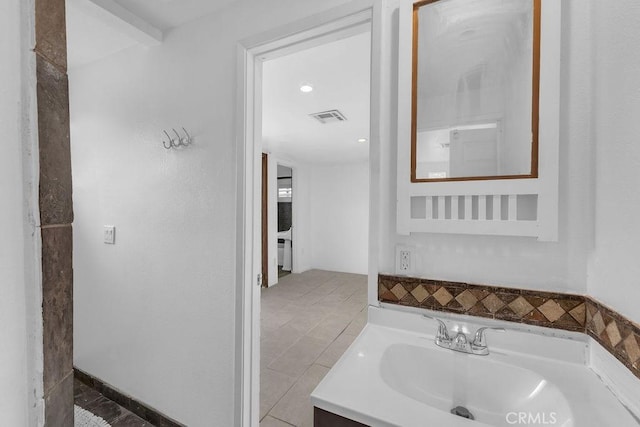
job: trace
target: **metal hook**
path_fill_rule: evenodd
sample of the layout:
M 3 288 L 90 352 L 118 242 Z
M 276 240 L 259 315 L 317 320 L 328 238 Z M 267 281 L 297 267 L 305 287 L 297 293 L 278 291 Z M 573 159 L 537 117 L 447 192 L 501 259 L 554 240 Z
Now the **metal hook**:
M 163 131 L 168 138 L 168 145 L 166 144 L 164 140 L 162 142 L 165 149 L 170 149 L 174 146 L 173 141 L 167 132 L 163 130 Z
M 188 143 L 191 143 L 192 142 L 192 138 L 191 137 L 187 131 L 183 126 L 182 128 L 184 131 L 187 137 Z
M 178 133 L 175 129 L 176 128 L 172 128 L 173 132 L 175 133 L 177 138 L 176 141 L 177 141 L 175 147 L 183 146 L 184 145 L 182 141 L 182 139 Z

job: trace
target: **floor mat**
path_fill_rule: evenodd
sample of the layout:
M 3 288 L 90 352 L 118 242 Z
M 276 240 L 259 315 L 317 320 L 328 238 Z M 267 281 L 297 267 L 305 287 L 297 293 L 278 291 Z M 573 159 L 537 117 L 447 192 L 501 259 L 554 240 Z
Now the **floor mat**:
M 74 407 L 75 427 L 112 427 L 105 420 L 80 407 L 76 405 Z

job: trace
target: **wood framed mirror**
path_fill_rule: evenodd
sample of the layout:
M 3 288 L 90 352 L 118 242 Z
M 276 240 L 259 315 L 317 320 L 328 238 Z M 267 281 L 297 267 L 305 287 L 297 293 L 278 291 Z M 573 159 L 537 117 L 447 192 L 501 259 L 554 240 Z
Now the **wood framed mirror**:
M 428 182 L 538 178 L 538 150 L 541 0 L 423 0 L 413 4 L 413 17 L 411 135 L 411 182 Z

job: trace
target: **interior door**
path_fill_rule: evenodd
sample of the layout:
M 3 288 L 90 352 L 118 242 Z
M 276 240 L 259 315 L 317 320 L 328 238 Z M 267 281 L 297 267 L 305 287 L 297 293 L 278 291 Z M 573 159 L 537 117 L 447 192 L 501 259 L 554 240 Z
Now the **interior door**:
M 487 129 L 467 129 L 461 130 L 455 129 L 450 131 L 450 177 L 494 176 L 498 175 L 497 134 L 497 128 L 489 128 Z

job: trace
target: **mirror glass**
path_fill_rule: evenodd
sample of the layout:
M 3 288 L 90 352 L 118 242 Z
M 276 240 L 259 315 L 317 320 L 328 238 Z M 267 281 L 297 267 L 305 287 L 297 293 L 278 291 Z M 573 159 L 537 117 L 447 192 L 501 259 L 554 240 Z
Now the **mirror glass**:
M 412 177 L 412 182 L 458 180 L 523 178 L 537 177 L 540 0 L 427 0 L 414 4 L 413 28 Z

